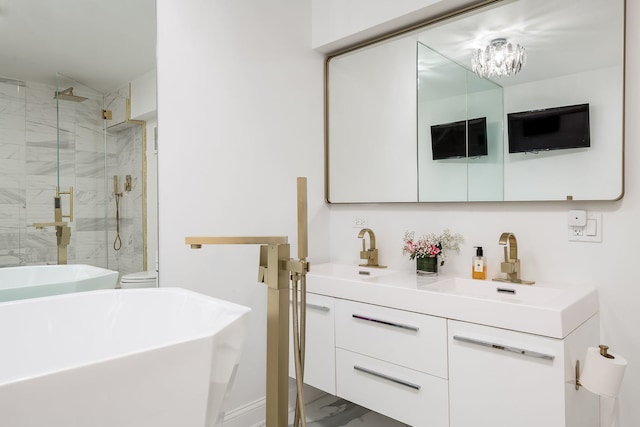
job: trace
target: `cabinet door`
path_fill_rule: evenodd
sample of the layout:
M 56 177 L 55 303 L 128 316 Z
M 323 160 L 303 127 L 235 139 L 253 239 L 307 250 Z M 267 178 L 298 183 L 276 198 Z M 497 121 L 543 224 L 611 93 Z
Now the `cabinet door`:
M 334 299 L 323 295 L 307 293 L 305 368 L 304 377 L 305 383 L 332 395 L 336 395 L 335 368 Z M 293 356 L 293 344 L 292 333 L 290 333 L 290 341 L 289 376 L 295 379 L 295 368 Z
M 508 426 L 529 427 L 565 427 L 565 393 L 563 344 L 561 340 L 473 324 L 448 320 L 449 352 L 450 427 Z

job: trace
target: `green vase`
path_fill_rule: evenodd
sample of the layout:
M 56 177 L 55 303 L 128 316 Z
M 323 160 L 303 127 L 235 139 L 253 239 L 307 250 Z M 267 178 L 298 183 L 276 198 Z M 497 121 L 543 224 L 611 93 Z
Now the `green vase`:
M 416 262 L 417 274 L 424 275 L 438 275 L 438 261 L 437 256 L 431 256 L 433 257 L 416 258 Z

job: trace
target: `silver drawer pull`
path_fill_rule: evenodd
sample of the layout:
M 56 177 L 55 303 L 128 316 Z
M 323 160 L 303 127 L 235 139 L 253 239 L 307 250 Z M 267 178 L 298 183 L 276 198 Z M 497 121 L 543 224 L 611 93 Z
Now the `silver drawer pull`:
M 454 335 L 453 338 L 455 340 L 487 347 L 510 352 L 521 354 L 526 356 L 548 360 L 554 360 L 556 356 L 530 350 L 509 346 L 502 345 L 472 338 L 465 337 Z
M 328 307 L 315 304 L 307 303 L 306 306 L 308 308 L 314 309 L 319 311 L 328 312 L 330 311 L 330 308 Z
M 330 310 L 330 308 L 326 306 L 323 306 L 315 304 L 310 303 L 306 303 L 306 307 L 312 309 L 319 310 L 317 311 L 329 312 Z M 300 302 L 298 302 L 298 305 L 300 305 Z M 290 303 L 291 304 L 292 304 L 291 300 Z
M 352 317 L 358 319 L 372 322 L 386 325 L 403 329 L 412 330 L 410 331 L 418 332 L 419 328 L 415 326 L 407 325 L 374 318 L 356 314 L 353 314 Z
M 420 390 L 422 386 L 406 381 L 384 374 L 359 366 L 355 365 L 354 370 L 362 372 L 376 377 L 396 383 L 416 390 Z

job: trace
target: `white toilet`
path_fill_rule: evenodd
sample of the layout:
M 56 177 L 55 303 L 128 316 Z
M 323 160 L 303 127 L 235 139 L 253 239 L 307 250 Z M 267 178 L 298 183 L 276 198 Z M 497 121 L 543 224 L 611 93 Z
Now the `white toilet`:
M 123 275 L 120 279 L 119 288 L 125 289 L 132 288 L 144 288 L 157 287 L 158 284 L 157 279 L 157 271 L 143 271 L 145 272 L 140 272 Z

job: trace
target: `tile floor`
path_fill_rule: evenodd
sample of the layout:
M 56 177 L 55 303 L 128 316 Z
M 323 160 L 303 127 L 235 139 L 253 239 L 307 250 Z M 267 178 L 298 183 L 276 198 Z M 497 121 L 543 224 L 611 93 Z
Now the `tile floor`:
M 408 427 L 407 425 L 394 420 L 374 412 L 332 395 L 324 395 L 306 404 L 306 409 L 307 427 Z M 289 426 L 293 426 L 291 417 Z

